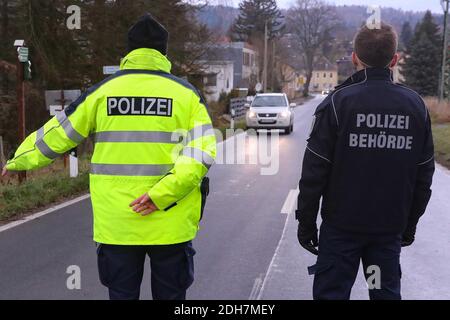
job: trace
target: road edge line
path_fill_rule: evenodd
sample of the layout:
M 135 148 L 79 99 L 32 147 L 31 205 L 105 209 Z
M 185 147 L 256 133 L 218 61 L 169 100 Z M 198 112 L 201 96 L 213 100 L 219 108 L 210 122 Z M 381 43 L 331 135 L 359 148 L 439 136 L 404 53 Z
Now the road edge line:
M 27 222 L 29 222 L 49 214 L 80 202 L 90 198 L 90 194 L 86 194 L 86 195 L 81 196 L 66 202 L 60 204 L 49 208 L 43 211 L 27 216 L 20 220 L 14 221 L 2 226 L 0 226 L 0 233 L 11 229 L 21 225 Z
M 286 218 L 284 227 L 279 241 L 276 249 L 275 250 L 274 254 L 267 270 L 263 281 L 258 294 L 256 298 L 256 300 L 261 300 L 268 280 L 274 265 L 276 259 L 281 248 L 281 245 L 285 237 L 288 228 L 288 224 L 290 219 L 291 213 L 286 215 Z

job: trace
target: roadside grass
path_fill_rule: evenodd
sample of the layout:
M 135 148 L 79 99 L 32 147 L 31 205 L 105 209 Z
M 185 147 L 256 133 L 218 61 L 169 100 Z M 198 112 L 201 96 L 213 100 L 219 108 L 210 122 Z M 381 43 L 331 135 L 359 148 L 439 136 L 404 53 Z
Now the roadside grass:
M 427 106 L 430 112 L 431 117 L 433 124 L 433 135 L 435 147 L 435 157 L 437 162 L 441 164 L 450 169 L 450 101 L 446 100 L 446 101 L 439 102 L 437 98 L 428 97 L 424 99 Z
M 0 222 L 6 222 L 18 219 L 39 209 L 42 209 L 52 204 L 78 196 L 85 193 L 89 190 L 89 173 L 88 175 L 89 162 L 87 158 L 80 160 L 80 175 L 76 178 L 70 178 L 68 169 L 64 169 L 63 160 L 59 160 L 47 168 L 28 173 L 26 182 L 18 185 L 17 178 L 13 176 L 6 182 L 2 181 L 0 185 Z
M 450 122 L 445 124 L 433 124 L 433 134 L 435 146 L 435 156 L 437 161 L 441 164 L 445 166 L 450 169 Z
M 449 123 L 450 121 L 450 101 L 446 100 L 439 102 L 437 98 L 433 97 L 425 97 L 424 100 L 430 112 L 432 119 L 434 123 Z

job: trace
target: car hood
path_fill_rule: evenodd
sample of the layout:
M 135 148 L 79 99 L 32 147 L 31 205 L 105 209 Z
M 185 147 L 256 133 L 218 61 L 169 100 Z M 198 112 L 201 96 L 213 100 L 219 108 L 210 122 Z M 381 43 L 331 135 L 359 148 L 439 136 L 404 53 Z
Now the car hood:
M 258 113 L 281 113 L 281 112 L 289 110 L 289 108 L 287 107 L 253 107 L 252 106 L 251 111 Z

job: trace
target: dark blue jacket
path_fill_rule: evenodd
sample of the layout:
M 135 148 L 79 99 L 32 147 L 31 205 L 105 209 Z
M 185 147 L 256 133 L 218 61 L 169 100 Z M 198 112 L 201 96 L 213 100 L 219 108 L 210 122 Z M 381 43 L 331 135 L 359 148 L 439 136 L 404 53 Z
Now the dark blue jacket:
M 398 234 L 414 230 L 421 215 L 423 215 L 431 195 L 431 187 L 434 170 L 434 150 L 430 118 L 426 107 L 420 96 L 410 88 L 393 83 L 390 69 L 369 68 L 356 73 L 344 83 L 336 88 L 318 107 L 315 114 L 315 120 L 304 157 L 297 214 L 297 218 L 304 228 L 315 228 L 321 197 L 322 201 L 321 215 L 325 222 L 335 227 L 352 232 L 383 234 Z

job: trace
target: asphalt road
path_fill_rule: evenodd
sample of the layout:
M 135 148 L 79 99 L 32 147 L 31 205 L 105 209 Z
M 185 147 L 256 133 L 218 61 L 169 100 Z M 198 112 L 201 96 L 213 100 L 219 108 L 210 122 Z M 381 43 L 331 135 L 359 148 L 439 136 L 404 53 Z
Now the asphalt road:
M 260 150 L 265 151 L 259 144 L 266 139 L 264 134 L 258 137 L 242 134 L 219 145 L 218 163 L 212 168 L 210 175 L 212 182 L 211 191 L 200 233 L 194 243 L 197 253 L 195 262 L 196 280 L 188 294 L 189 299 L 252 299 L 257 297 L 282 234 L 287 215 L 281 212 L 291 189 L 296 188 L 300 174 L 300 166 L 313 111 L 322 98 L 318 97 L 295 110 L 295 132 L 291 135 L 281 135 L 278 141 L 268 145 L 279 146 L 279 162 L 268 163 Z M 96 262 L 96 249 L 92 239 L 92 216 L 90 200 L 88 199 L 0 233 L 0 299 L 107 299 L 107 290 L 99 283 Z M 81 290 L 68 290 L 66 284 L 68 266 L 78 266 L 81 271 Z M 142 299 L 151 299 L 149 263 L 147 264 L 142 289 Z M 274 171 L 276 175 L 261 175 L 261 170 Z M 256 155 L 259 160 L 257 165 L 248 162 Z M 242 157 L 246 159 L 242 164 L 236 164 L 236 160 Z M 292 201 L 288 201 L 284 211 L 292 207 Z
M 313 256 L 299 247 L 296 238 L 296 224 L 293 213 L 301 169 L 301 162 L 311 124 L 311 115 L 323 97 L 317 97 L 296 109 L 295 132 L 291 135 L 280 135 L 278 143 L 273 142 L 271 146 L 279 146 L 279 163 L 267 163 L 260 145 L 266 136 L 249 136 L 244 133 L 219 145 L 218 164 L 211 169 L 212 190 L 198 237 L 194 242 L 197 253 L 195 261 L 196 279 L 188 294 L 188 299 L 312 299 L 312 277 L 308 276 L 306 268 L 315 262 Z M 0 299 L 107 299 L 107 290 L 99 283 L 96 262 L 96 249 L 92 239 L 92 216 L 90 203 L 87 199 L 0 233 Z M 427 211 L 419 226 L 416 243 L 402 252 L 403 294 L 404 299 L 450 299 L 450 272 L 447 265 L 450 258 L 448 228 L 450 224 L 450 204 L 448 198 L 450 187 L 450 171 L 438 166 L 434 181 L 433 196 Z M 68 290 L 66 284 L 68 267 L 74 265 L 79 266 L 81 271 L 81 290 Z M 367 299 L 367 289 L 360 270 L 352 295 L 352 299 Z M 151 299 L 149 263 L 147 263 L 142 289 L 142 299 Z M 248 160 L 257 154 L 261 164 L 236 164 L 236 159 L 244 158 Z M 261 170 L 277 168 L 277 175 L 262 175 Z

